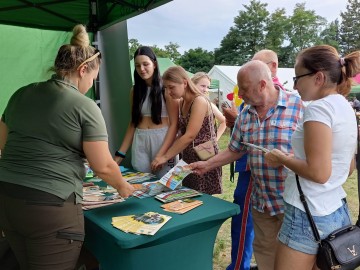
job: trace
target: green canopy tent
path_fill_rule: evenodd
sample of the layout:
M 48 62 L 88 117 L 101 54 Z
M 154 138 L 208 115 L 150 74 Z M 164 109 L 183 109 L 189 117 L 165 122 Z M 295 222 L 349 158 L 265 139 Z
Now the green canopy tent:
M 89 31 L 93 33 L 93 45 L 98 47 L 102 53 L 102 65 L 97 83 L 99 103 L 106 122 L 109 134 L 109 142 L 110 150 L 114 151 L 118 147 L 124 136 L 130 115 L 129 93 L 131 88 L 131 75 L 129 61 L 127 28 L 126 19 L 133 17 L 171 1 L 172 0 L 0 0 L 0 33 L 1 37 L 0 66 L 1 77 L 0 114 L 2 113 L 8 100 L 13 92 L 22 86 L 36 81 L 47 80 L 50 76 L 49 69 L 53 64 L 58 49 L 61 45 L 69 42 L 73 26 L 80 23 L 86 25 Z
M 351 94 L 356 94 L 354 95 L 359 94 L 360 94 L 360 84 L 358 84 L 353 86 L 352 87 L 350 93 Z

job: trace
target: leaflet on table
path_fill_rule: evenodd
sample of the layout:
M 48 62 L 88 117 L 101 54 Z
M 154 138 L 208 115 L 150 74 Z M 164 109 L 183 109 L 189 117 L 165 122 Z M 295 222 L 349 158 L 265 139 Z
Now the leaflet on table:
M 142 189 L 139 190 L 139 189 L 133 192 L 133 196 L 141 199 L 144 198 L 151 197 L 161 193 L 169 190 L 169 188 L 165 187 L 165 186 L 159 183 L 159 181 L 156 181 L 152 182 L 146 182 L 142 183 Z
M 179 200 L 175 201 L 161 205 L 161 206 L 164 210 L 165 211 L 171 212 L 179 214 L 183 214 L 203 204 L 203 202 L 199 200 L 195 200 L 190 198 L 185 198 L 187 199 Z
M 165 203 L 170 202 L 177 200 L 193 197 L 202 195 L 201 194 L 201 193 L 195 190 L 184 187 L 181 188 L 176 190 L 175 190 L 159 194 L 155 196 L 155 198 Z
M 101 190 L 99 186 L 93 185 L 95 186 L 91 186 L 83 187 L 83 194 L 82 209 L 87 210 L 104 206 L 113 204 L 119 202 L 123 202 L 124 200 L 118 193 L 115 188 L 102 189 Z
M 190 168 L 186 162 L 182 160 L 180 160 L 177 164 L 162 177 L 159 181 L 160 183 L 169 188 L 172 190 L 176 189 L 182 182 L 185 177 L 192 172 Z
M 137 172 L 125 171 L 122 175 L 125 180 L 130 183 L 140 183 L 151 180 L 156 178 L 156 175 L 150 174 L 152 173 Z
M 125 232 L 130 233 L 137 234 L 154 235 L 165 223 L 171 219 L 171 216 L 161 214 L 154 212 L 147 212 L 143 214 L 125 216 L 113 217 L 112 220 L 112 225 L 117 228 Z

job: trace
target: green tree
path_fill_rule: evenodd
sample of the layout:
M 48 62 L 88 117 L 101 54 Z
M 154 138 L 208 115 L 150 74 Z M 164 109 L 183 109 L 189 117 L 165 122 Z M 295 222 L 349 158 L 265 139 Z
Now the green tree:
M 137 39 L 130 39 L 128 40 L 129 52 L 130 60 L 132 60 L 135 52 L 140 46 L 142 46 Z
M 268 5 L 255 0 L 251 0 L 249 5 L 243 5 L 245 10 L 240 10 L 238 16 L 234 18 L 234 26 L 230 28 L 230 30 L 226 36 L 222 40 L 219 48 L 215 50 L 215 60 L 216 64 L 240 65 L 249 60 L 256 51 L 265 48 L 266 43 L 265 39 L 266 35 L 266 25 L 267 27 L 269 13 L 266 8 Z
M 165 50 L 168 54 L 170 59 L 175 63 L 178 63 L 181 56 L 182 55 L 178 52 L 178 48 L 180 48 L 180 46 L 176 43 L 174 43 L 170 42 L 169 44 L 164 46 Z
M 203 49 L 199 47 L 194 49 L 190 49 L 189 51 L 185 51 L 183 55 L 179 58 L 179 63 L 183 68 L 192 73 L 195 73 L 200 71 L 207 72 L 213 67 L 215 59 L 214 58 L 214 53 Z
M 170 58 L 170 57 L 169 53 L 165 50 L 161 48 L 160 49 L 157 45 L 154 45 L 150 46 L 153 50 L 155 54 L 158 58 Z
M 342 19 L 340 30 L 340 44 L 341 52 L 344 54 L 360 48 L 360 4 L 359 0 L 348 0 L 347 9 L 345 12 L 341 12 L 340 15 Z
M 339 37 L 340 31 L 340 26 L 339 21 L 337 18 L 336 20 L 332 22 L 320 33 L 320 37 L 319 44 L 327 44 L 332 46 L 339 50 L 340 36 Z
M 326 26 L 326 19 L 320 16 L 316 15 L 314 10 L 306 10 L 305 3 L 297 3 L 293 11 L 293 15 L 289 18 L 290 20 L 290 26 L 287 34 L 289 43 L 288 47 L 289 57 L 286 61 L 289 66 L 293 66 L 296 58 L 296 54 L 303 49 L 314 45 L 319 43 L 319 36 L 321 29 Z

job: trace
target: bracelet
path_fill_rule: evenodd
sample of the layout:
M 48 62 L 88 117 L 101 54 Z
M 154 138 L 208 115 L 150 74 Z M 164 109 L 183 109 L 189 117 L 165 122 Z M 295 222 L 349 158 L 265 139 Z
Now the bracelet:
M 122 151 L 117 150 L 115 153 L 115 156 L 122 157 L 120 158 L 125 158 L 126 157 L 126 153 L 120 152 Z

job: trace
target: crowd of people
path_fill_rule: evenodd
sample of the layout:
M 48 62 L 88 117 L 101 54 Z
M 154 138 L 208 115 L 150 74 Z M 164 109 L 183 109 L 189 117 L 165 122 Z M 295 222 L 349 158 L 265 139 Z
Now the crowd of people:
M 10 246 L 21 269 L 74 269 L 84 240 L 84 220 L 81 208 L 82 192 L 82 181 L 85 177 L 84 161 L 87 161 L 96 175 L 115 188 L 122 197 L 127 198 L 135 191 L 123 178 L 118 166 L 131 148 L 131 164 L 135 170 L 154 173 L 160 178 L 181 159 L 188 163 L 193 172 L 184 179 L 183 185 L 206 194 L 222 194 L 222 166 L 235 161 L 238 175 L 233 202 L 239 205 L 241 212 L 231 220 L 231 263 L 226 270 L 261 270 L 316 269 L 315 261 L 318 248 L 299 196 L 295 179 L 297 175 L 323 239 L 337 228 L 351 223 L 345 192 L 342 186 L 355 167 L 354 157 L 357 144 L 357 124 L 354 112 L 356 99 L 352 107 L 346 98 L 351 89 L 351 78 L 360 72 L 360 52 L 356 51 L 341 58 L 335 48 L 327 45 L 319 45 L 302 50 L 296 57 L 294 87 L 298 94 L 286 90 L 277 76 L 278 62 L 277 54 L 270 50 L 261 50 L 239 69 L 237 76 L 238 93 L 244 101 L 240 108 L 224 106 L 220 109 L 207 97 L 211 79 L 205 72 L 196 73 L 191 79 L 183 67 L 177 66 L 168 68 L 161 77 L 156 55 L 150 47 L 141 46 L 134 53 L 134 84 L 131 90 L 131 117 L 123 141 L 113 156 L 109 151 L 107 131 L 101 112 L 96 103 L 84 96 L 98 75 L 101 62 L 101 52 L 91 46 L 85 26 L 76 25 L 70 43 L 59 48 L 53 68 L 54 75 L 47 81 L 34 83 L 21 88 L 13 94 L 0 118 L 0 229 L 3 237 Z M 194 148 L 210 140 L 216 155 L 207 160 L 201 160 Z M 228 125 L 233 131 L 227 148 L 219 151 L 218 141 Z M 266 153 L 245 144 L 254 144 L 269 149 Z M 257 265 L 250 264 L 253 252 Z

